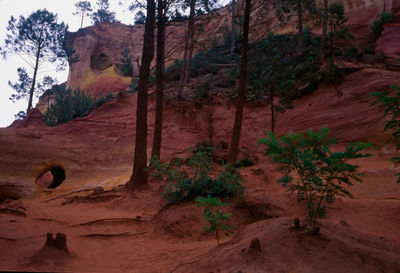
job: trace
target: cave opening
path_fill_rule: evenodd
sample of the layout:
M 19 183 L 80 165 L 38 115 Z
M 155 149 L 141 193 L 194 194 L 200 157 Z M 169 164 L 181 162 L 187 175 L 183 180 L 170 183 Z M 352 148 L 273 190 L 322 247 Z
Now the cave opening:
M 36 180 L 36 184 L 42 187 L 53 189 L 57 187 L 62 184 L 62 182 L 66 179 L 65 170 L 61 167 L 57 166 L 53 166 L 53 167 L 46 169 Z

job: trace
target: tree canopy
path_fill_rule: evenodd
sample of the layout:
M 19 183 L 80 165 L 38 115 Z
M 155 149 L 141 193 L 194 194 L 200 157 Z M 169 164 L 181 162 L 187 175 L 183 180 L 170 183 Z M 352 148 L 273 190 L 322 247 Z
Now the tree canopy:
M 29 93 L 29 100 L 27 112 L 31 109 L 33 94 L 35 90 L 37 82 L 37 77 L 41 66 L 46 62 L 54 63 L 57 62 L 57 69 L 63 69 L 67 63 L 68 51 L 65 47 L 65 36 L 67 32 L 67 25 L 62 22 L 58 23 L 57 15 L 45 10 L 38 10 L 27 17 L 21 15 L 18 20 L 12 16 L 8 23 L 7 32 L 4 45 L 1 49 L 1 53 L 5 57 L 10 54 L 19 54 L 33 71 L 33 76 L 30 80 L 26 69 L 18 69 L 20 84 L 9 84 L 17 91 L 17 95 L 13 97 L 17 99 L 25 97 L 23 93 Z M 28 90 L 28 85 L 31 88 Z
M 94 24 L 96 24 L 108 22 L 115 22 L 117 21 L 115 17 L 115 12 L 110 11 L 109 2 L 108 0 L 98 0 L 96 3 L 96 4 L 98 8 L 95 12 L 92 13 L 91 17 Z

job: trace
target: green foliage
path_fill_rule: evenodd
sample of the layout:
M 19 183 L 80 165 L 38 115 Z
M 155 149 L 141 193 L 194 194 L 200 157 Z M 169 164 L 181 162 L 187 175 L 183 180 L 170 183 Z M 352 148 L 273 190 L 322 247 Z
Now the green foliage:
M 310 225 L 314 226 L 317 218 L 325 215 L 326 208 L 322 202 L 324 201 L 329 204 L 333 203 L 337 196 L 345 196 L 352 197 L 351 193 L 347 190 L 347 186 L 353 185 L 353 181 L 362 182 L 361 177 L 362 173 L 358 172 L 358 166 L 350 164 L 346 161 L 359 158 L 368 157 L 369 154 L 360 153 L 364 150 L 372 147 L 373 143 L 364 143 L 358 142 L 349 144 L 343 152 L 334 152 L 329 148 L 337 141 L 333 138 L 329 137 L 329 128 L 322 128 L 318 131 L 309 131 L 294 133 L 290 133 L 278 139 L 273 133 L 269 132 L 267 138 L 259 139 L 258 143 L 268 146 L 265 152 L 274 162 L 286 165 L 286 173 L 278 182 L 284 186 L 288 186 L 291 193 L 296 192 L 298 201 L 299 202 L 305 201 Z M 291 174 L 293 170 L 297 173 L 294 178 Z
M 124 49 L 121 53 L 121 59 L 120 57 L 121 65 L 121 69 L 123 76 L 128 77 L 132 77 L 133 75 L 133 73 L 132 56 L 131 56 L 128 48 L 124 48 Z
M 129 88 L 127 92 L 130 93 L 136 93 L 138 90 L 138 78 L 134 77 L 132 77 L 131 80 L 131 82 L 129 86 L 128 86 Z
M 24 111 L 19 111 L 18 113 L 14 115 L 15 119 L 18 120 L 23 120 L 26 116 L 26 112 Z
M 400 150 L 400 85 L 394 85 L 389 88 L 396 92 L 393 96 L 389 95 L 389 91 L 383 92 L 374 92 L 370 94 L 369 93 L 370 97 L 374 99 L 374 104 L 380 103 L 380 107 L 384 109 L 384 117 L 388 117 L 390 119 L 385 120 L 384 130 L 392 130 L 392 135 L 394 139 L 397 143 L 397 150 Z M 400 165 L 400 157 L 392 157 L 392 161 L 396 167 Z M 400 178 L 398 178 L 397 183 L 400 183 Z M 396 176 L 400 176 L 400 173 L 396 173 Z
M 112 23 L 117 21 L 115 18 L 115 12 L 111 12 L 109 9 L 109 1 L 107 0 L 97 0 L 96 3 L 97 7 L 98 7 L 96 11 L 91 14 L 91 18 L 94 24 L 104 23 L 108 22 Z
M 222 198 L 229 198 L 242 195 L 244 190 L 243 184 L 244 180 L 238 171 L 230 165 L 226 165 L 224 170 L 214 177 L 209 176 L 212 170 L 212 154 L 215 148 L 206 144 L 201 144 L 191 149 L 193 153 L 191 157 L 187 160 L 187 166 L 182 165 L 182 161 L 178 161 L 168 164 L 155 159 L 150 159 L 151 170 L 150 175 L 161 180 L 165 179 L 166 185 L 163 186 L 163 196 L 165 196 L 168 202 L 177 204 L 183 201 L 192 200 L 198 196 L 205 197 L 209 195 Z M 191 174 L 191 177 L 186 171 L 188 169 Z
M 379 19 L 374 21 L 371 27 L 372 30 L 375 35 L 379 37 L 380 36 L 382 31 L 383 31 L 383 26 L 393 20 L 393 14 L 382 12 Z
M 74 4 L 76 10 L 73 14 L 73 15 L 77 15 L 81 16 L 81 27 L 82 29 L 83 20 L 84 16 L 88 16 L 90 15 L 92 11 L 91 4 L 89 1 L 80 1 Z
M 348 17 L 345 16 L 344 7 L 342 3 L 335 2 L 330 5 L 328 9 L 328 27 L 329 53 L 328 58 L 329 56 L 328 69 L 322 72 L 323 79 L 327 82 L 331 84 L 335 84 L 341 81 L 343 74 L 339 67 L 336 63 L 336 56 L 341 54 L 342 50 L 341 46 L 336 45 L 336 41 L 340 39 L 343 40 L 352 37 L 349 33 L 346 24 Z
M 208 224 L 203 227 L 203 230 L 208 233 L 215 232 L 215 237 L 219 246 L 220 244 L 220 238 L 234 234 L 232 230 L 236 227 L 228 223 L 232 221 L 231 216 L 233 214 L 229 213 L 224 214 L 224 210 L 219 210 L 218 207 L 224 207 L 228 204 L 222 202 L 219 198 L 212 197 L 209 194 L 206 198 L 201 196 L 197 197 L 195 201 L 197 202 L 196 207 L 204 207 L 203 218 Z
M 166 68 L 165 73 L 165 77 L 166 81 L 177 81 L 179 80 L 182 63 L 182 60 L 175 60 L 175 62 L 173 64 Z
M 135 16 L 134 23 L 136 25 L 144 25 L 146 22 L 146 16 L 142 11 L 138 11 Z
M 54 126 L 73 120 L 74 118 L 83 117 L 87 116 L 91 111 L 100 106 L 110 99 L 114 98 L 113 92 L 109 92 L 105 98 L 102 96 L 96 100 L 94 99 L 88 94 L 78 89 L 73 91 L 70 89 L 65 89 L 65 87 L 61 87 L 57 92 L 54 102 L 50 105 L 45 114 L 43 118 L 46 124 L 50 126 Z

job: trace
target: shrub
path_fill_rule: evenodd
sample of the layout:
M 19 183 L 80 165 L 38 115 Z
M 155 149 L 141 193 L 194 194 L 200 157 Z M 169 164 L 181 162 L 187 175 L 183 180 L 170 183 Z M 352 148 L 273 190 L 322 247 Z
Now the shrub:
M 394 85 L 390 87 L 392 91 L 396 91 L 396 93 L 393 97 L 389 95 L 389 91 L 383 92 L 374 92 L 368 95 L 375 100 L 374 101 L 373 104 L 379 103 L 381 108 L 384 108 L 384 117 L 388 117 L 390 119 L 385 120 L 384 130 L 393 130 L 392 135 L 397 143 L 397 150 L 400 150 L 400 85 Z M 400 157 L 394 157 L 390 158 L 396 167 L 400 165 Z M 400 171 L 395 175 L 400 177 Z M 398 178 L 397 183 L 400 183 L 400 178 Z
M 54 126 L 71 121 L 73 119 L 86 116 L 92 111 L 114 97 L 113 93 L 110 91 L 106 97 L 101 96 L 97 99 L 92 98 L 90 95 L 78 89 L 73 91 L 70 89 L 66 89 L 63 87 L 58 90 L 56 95 L 55 100 L 49 107 L 46 111 L 43 117 L 44 122 L 49 126 Z
M 362 182 L 361 177 L 363 173 L 357 172 L 358 166 L 346 162 L 350 160 L 369 156 L 369 154 L 363 154 L 362 151 L 373 146 L 371 143 L 364 143 L 358 142 L 349 144 L 343 152 L 332 152 L 329 147 L 337 141 L 333 138 L 329 138 L 329 129 L 322 128 L 318 131 L 309 131 L 294 133 L 290 133 L 278 139 L 273 133 L 268 132 L 268 137 L 263 139 L 259 139 L 258 143 L 268 146 L 265 152 L 274 162 L 283 164 L 287 167 L 286 174 L 277 182 L 289 187 L 288 191 L 297 193 L 298 202 L 305 201 L 310 227 L 313 228 L 317 226 L 316 219 L 325 215 L 326 208 L 322 202 L 324 201 L 330 204 L 334 202 L 337 196 L 345 196 L 352 197 L 351 193 L 343 186 L 353 185 L 353 181 Z M 293 170 L 297 173 L 296 178 L 290 175 Z
M 166 184 L 162 187 L 163 191 L 162 195 L 166 197 L 168 203 L 173 203 L 177 204 L 183 201 L 188 201 L 200 196 L 206 197 L 209 195 L 222 198 L 231 198 L 235 196 L 242 196 L 244 189 L 243 185 L 244 180 L 238 171 L 230 165 L 226 165 L 224 170 L 214 177 L 209 176 L 212 169 L 212 153 L 216 148 L 202 144 L 192 148 L 193 155 L 187 161 L 187 168 L 188 166 L 193 174 L 191 177 L 185 170 L 184 160 L 176 161 L 167 164 L 155 159 L 150 160 L 151 166 L 150 175 L 161 180 L 165 179 Z
M 232 229 L 236 227 L 229 224 L 232 220 L 231 217 L 231 213 L 224 214 L 223 210 L 219 210 L 218 207 L 224 207 L 228 204 L 221 202 L 220 198 L 211 197 L 213 196 L 208 195 L 207 198 L 199 196 L 195 201 L 197 202 L 196 206 L 200 207 L 204 207 L 203 215 L 203 219 L 209 223 L 203 227 L 203 230 L 208 233 L 215 232 L 215 237 L 217 241 L 218 247 L 220 244 L 220 238 L 224 236 L 228 236 L 233 233 Z
M 393 19 L 393 15 L 389 13 L 383 13 L 385 12 L 381 13 L 380 17 L 378 20 L 374 21 L 371 27 L 373 33 L 379 37 L 380 36 L 382 31 L 383 31 L 383 26 L 387 23 L 391 22 Z
M 353 46 L 346 48 L 346 50 L 344 54 L 346 58 L 351 59 L 353 59 L 359 56 L 359 52 L 357 48 Z

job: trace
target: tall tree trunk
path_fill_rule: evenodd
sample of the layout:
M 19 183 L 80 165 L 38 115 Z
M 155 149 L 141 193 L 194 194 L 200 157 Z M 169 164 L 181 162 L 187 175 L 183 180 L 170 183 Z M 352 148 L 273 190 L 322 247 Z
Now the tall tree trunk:
M 321 42 L 320 49 L 322 58 L 325 58 L 326 41 L 327 37 L 327 30 L 328 12 L 328 0 L 324 0 L 323 3 L 323 20 L 322 29 Z
M 186 31 L 185 38 L 184 55 L 182 61 L 181 69 L 180 74 L 178 92 L 177 97 L 180 98 L 182 97 L 182 92 L 185 85 L 185 75 L 187 62 L 187 58 L 189 47 L 189 29 Z
M 274 101 L 273 103 L 274 95 L 274 91 L 273 87 L 271 87 L 270 92 L 270 103 L 271 119 L 271 132 L 274 133 L 275 125 L 274 108 Z
M 188 29 L 189 35 L 189 50 L 187 58 L 187 61 L 185 69 L 185 85 L 189 84 L 190 82 L 190 76 L 191 64 L 194 47 L 194 43 L 195 23 L 195 14 L 196 0 L 191 0 L 190 7 L 190 12 Z
M 231 9 L 232 7 L 232 16 L 231 21 L 232 19 L 231 26 L 231 53 L 232 55 L 235 51 L 236 47 L 236 37 L 235 28 L 236 30 L 235 23 L 236 5 L 236 0 L 232 0 Z
M 34 72 L 32 83 L 30 90 L 29 97 L 28 105 L 26 114 L 27 116 L 32 107 L 33 97 L 36 81 L 38 69 L 39 67 L 39 62 L 41 50 L 41 46 L 39 46 L 36 55 L 36 59 L 35 63 Z
M 251 8 L 251 0 L 246 0 L 246 1 L 243 30 L 242 48 L 241 59 L 240 81 L 239 86 L 237 106 L 236 108 L 235 119 L 232 132 L 232 136 L 230 146 L 228 157 L 228 162 L 236 162 L 238 156 L 239 150 L 239 146 L 243 114 L 243 110 L 245 102 L 245 93 L 247 76 L 248 42 L 249 25 Z
M 80 29 L 81 28 L 83 27 L 84 12 L 83 10 L 82 12 L 81 25 Z
M 298 22 L 298 48 L 299 52 L 302 52 L 303 48 L 303 32 L 302 15 L 302 0 L 297 0 L 297 4 Z
M 163 0 L 158 0 L 158 6 L 157 15 L 158 19 L 157 36 L 157 43 L 156 78 L 156 85 L 157 83 L 156 92 L 156 107 L 154 136 L 153 137 L 152 153 L 151 158 L 160 158 L 161 143 L 162 135 L 162 125 L 163 121 L 162 117 L 163 111 L 163 78 L 164 56 L 164 49 L 165 39 L 164 41 L 165 33 L 165 25 L 163 9 Z
M 147 166 L 147 112 L 148 84 L 150 72 L 150 67 L 154 54 L 154 33 L 155 11 L 155 0 L 147 0 L 147 13 L 144 36 L 142 60 L 139 72 L 138 92 L 137 103 L 137 113 L 135 149 L 133 172 L 127 186 L 129 192 L 133 192 L 136 184 L 137 185 L 147 184 L 148 179 L 148 175 L 146 170 Z

